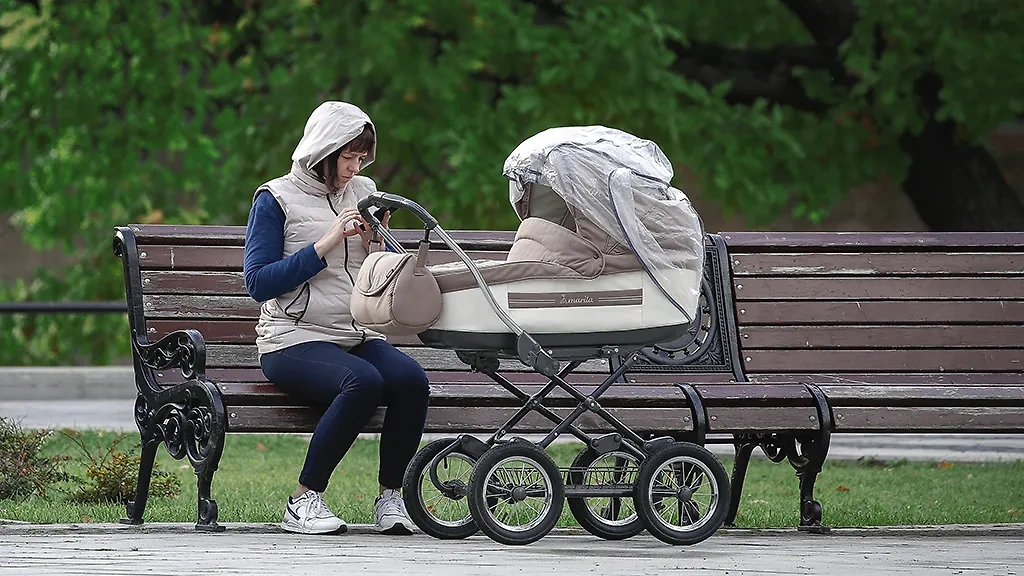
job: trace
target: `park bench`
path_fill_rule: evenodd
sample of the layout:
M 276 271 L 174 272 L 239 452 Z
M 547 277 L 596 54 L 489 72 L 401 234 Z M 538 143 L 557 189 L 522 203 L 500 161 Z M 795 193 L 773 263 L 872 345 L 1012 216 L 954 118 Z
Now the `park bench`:
M 198 478 L 198 529 L 219 530 L 218 509 L 211 493 L 212 479 L 220 461 L 226 433 L 267 432 L 311 432 L 324 408 L 302 406 L 265 379 L 259 367 L 254 340 L 259 304 L 247 295 L 242 276 L 244 226 L 129 225 L 115 229 L 114 251 L 122 260 L 137 391 L 135 415 L 143 443 L 137 495 L 128 503 L 125 523 L 142 524 L 154 455 L 162 442 L 174 458 L 188 458 Z M 632 376 L 602 395 L 600 404 L 644 437 L 667 436 L 703 443 L 709 434 L 784 433 L 815 431 L 819 411 L 805 387 L 737 383 L 738 355 L 724 246 L 720 237 L 708 235 L 702 316 L 695 322 L 692 338 L 645 351 L 645 361 Z M 423 348 L 415 338 L 391 340 L 421 362 L 432 382 L 426 433 L 494 432 L 523 402 L 459 360 L 454 352 Z M 453 232 L 457 241 L 474 259 L 504 259 L 513 239 L 514 232 Z M 598 384 L 614 367 L 615 361 L 590 361 L 568 379 L 587 393 L 588 378 Z M 512 361 L 504 374 L 531 394 L 547 381 Z M 516 433 L 549 432 L 554 424 L 533 412 L 512 430 Z M 543 402 L 563 418 L 575 403 L 567 394 L 556 392 Z M 611 430 L 604 421 L 589 413 L 576 422 L 584 431 Z M 440 243 L 432 250 L 431 264 L 454 260 L 455 256 Z M 408 248 L 422 237 L 422 231 L 395 231 Z M 363 431 L 380 432 L 383 408 Z
M 1024 233 L 742 233 L 723 233 L 729 256 L 742 380 L 763 385 L 804 386 L 826 407 L 823 417 L 828 419 L 816 435 L 782 437 L 760 433 L 737 435 L 732 497 L 738 501 L 745 469 L 752 450 L 759 445 L 776 463 L 788 459 L 800 476 L 801 528 L 821 530 L 822 508 L 813 498 L 814 482 L 828 453 L 830 435 L 840 433 L 1021 433 L 1024 426 Z

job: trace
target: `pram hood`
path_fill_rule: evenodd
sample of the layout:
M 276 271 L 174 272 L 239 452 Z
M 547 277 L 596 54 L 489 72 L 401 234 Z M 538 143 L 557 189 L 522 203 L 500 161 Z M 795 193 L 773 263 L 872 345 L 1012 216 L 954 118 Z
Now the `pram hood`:
M 685 194 L 669 184 L 675 172 L 671 164 L 657 144 L 616 129 L 600 126 L 569 126 L 548 129 L 528 138 L 512 151 L 504 163 L 503 174 L 509 181 L 510 202 L 522 220 L 528 213 L 532 195 L 526 193 L 530 185 L 548 186 L 570 206 L 614 240 L 630 248 L 642 264 L 645 271 L 671 301 L 691 322 L 696 314 L 696 309 L 685 309 L 681 302 L 697 302 L 704 263 L 704 231 L 702 221 Z M 682 275 L 671 273 L 681 269 L 694 271 L 698 274 Z M 694 278 L 690 283 L 680 282 L 680 277 Z

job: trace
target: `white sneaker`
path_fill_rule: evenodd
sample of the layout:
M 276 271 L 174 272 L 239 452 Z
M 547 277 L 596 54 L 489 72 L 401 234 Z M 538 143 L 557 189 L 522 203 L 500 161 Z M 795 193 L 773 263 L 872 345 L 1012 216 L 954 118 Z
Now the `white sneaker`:
M 375 500 L 374 507 L 375 529 L 381 533 L 391 535 L 409 535 L 413 533 L 413 523 L 408 517 L 402 497 L 397 490 L 385 489 L 383 493 Z
M 281 528 L 287 531 L 304 534 L 339 534 L 347 531 L 347 524 L 331 512 L 323 500 L 321 494 L 312 490 L 308 490 L 296 500 L 289 496 Z

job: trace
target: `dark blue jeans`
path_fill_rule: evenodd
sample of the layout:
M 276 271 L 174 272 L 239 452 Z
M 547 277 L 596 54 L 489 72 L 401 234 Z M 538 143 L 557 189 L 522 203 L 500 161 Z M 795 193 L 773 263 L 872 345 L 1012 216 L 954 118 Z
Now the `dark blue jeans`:
M 347 351 L 334 343 L 308 342 L 263 355 L 261 361 L 262 369 L 268 380 L 309 405 L 327 407 L 312 436 L 298 483 L 318 492 L 326 490 L 331 475 L 358 435 L 379 406 L 387 406 L 380 439 L 379 483 L 386 488 L 400 489 L 406 467 L 418 448 L 425 422 L 429 395 L 429 384 L 423 368 L 413 359 L 382 340 L 370 340 Z

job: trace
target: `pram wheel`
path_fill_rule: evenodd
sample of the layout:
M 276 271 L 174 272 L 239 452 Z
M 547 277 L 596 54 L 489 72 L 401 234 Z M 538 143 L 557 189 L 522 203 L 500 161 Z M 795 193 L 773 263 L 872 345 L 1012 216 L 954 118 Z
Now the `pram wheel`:
M 463 539 L 476 533 L 477 527 L 470 514 L 467 495 L 469 478 L 475 461 L 460 445 L 438 463 L 436 474 L 442 487 L 435 485 L 430 476 L 430 466 L 434 458 L 454 442 L 458 442 L 458 438 L 442 438 L 429 443 L 414 456 L 407 469 L 403 483 L 403 495 L 408 513 L 415 524 L 425 533 L 438 539 Z
M 524 545 L 537 541 L 553 529 L 560 518 L 564 503 L 564 487 L 558 467 L 550 456 L 541 448 L 531 442 L 517 439 L 491 448 L 475 464 L 470 479 L 469 507 L 478 528 L 493 540 L 506 545 Z
M 730 486 L 726 469 L 713 453 L 702 447 L 688 442 L 676 442 L 652 454 L 641 464 L 638 477 L 634 487 L 634 501 L 638 514 L 647 530 L 663 542 L 675 545 L 690 545 L 698 543 L 713 535 L 723 523 L 730 498 Z
M 618 540 L 632 537 L 643 531 L 644 526 L 637 514 L 632 497 L 621 497 L 597 496 L 593 497 L 567 497 L 568 506 L 578 523 L 591 534 L 609 540 Z M 620 487 L 631 490 L 637 477 L 640 463 L 634 455 L 622 450 L 617 450 L 602 454 L 587 446 L 574 459 L 568 475 L 568 484 L 572 486 L 589 487 Z

